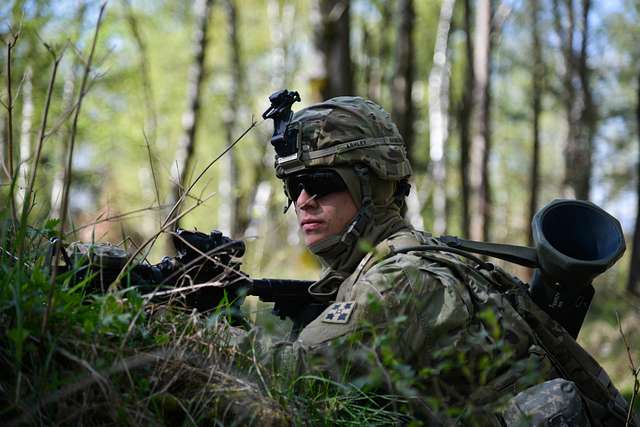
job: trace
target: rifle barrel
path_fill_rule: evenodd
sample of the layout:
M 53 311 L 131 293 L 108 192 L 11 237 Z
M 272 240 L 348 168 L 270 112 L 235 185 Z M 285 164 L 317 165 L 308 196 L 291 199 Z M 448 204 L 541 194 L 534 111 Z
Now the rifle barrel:
M 290 299 L 298 301 L 302 304 L 314 301 L 313 297 L 309 294 L 308 289 L 310 285 L 314 283 L 313 281 L 265 278 L 264 278 L 262 279 L 253 279 L 249 294 L 260 297 L 260 299 L 266 302 L 274 302 L 277 300 Z

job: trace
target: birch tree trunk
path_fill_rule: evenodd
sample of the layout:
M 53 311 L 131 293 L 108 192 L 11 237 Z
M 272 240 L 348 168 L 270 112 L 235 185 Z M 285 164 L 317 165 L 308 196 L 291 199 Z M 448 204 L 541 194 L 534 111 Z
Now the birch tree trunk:
M 539 28 L 539 23 L 540 5 L 539 0 L 531 0 L 532 50 L 533 59 L 532 74 L 531 99 L 532 117 L 532 136 L 533 140 L 532 155 L 532 161 L 530 171 L 530 188 L 529 211 L 529 230 L 528 237 L 529 245 L 533 246 L 533 238 L 531 222 L 538 208 L 539 182 L 540 156 L 540 117 L 542 109 L 543 82 L 545 73 L 544 66 Z
M 490 108 L 491 102 L 490 93 L 491 55 L 491 23 L 492 9 L 491 0 L 478 0 L 477 5 L 475 27 L 473 66 L 474 75 L 472 124 L 472 134 L 470 152 L 470 167 L 469 171 L 470 189 L 470 238 L 476 240 L 487 240 L 489 236 L 491 195 L 489 178 L 488 163 L 490 148 Z
M 395 61 L 394 76 L 392 84 L 392 116 L 406 144 L 408 159 L 413 162 L 413 144 L 414 134 L 413 130 L 414 110 L 412 99 L 412 90 L 414 78 L 414 63 L 415 51 L 413 38 L 415 15 L 413 0 L 401 0 L 397 1 L 398 23 L 395 51 Z
M 332 97 L 353 94 L 353 78 L 350 48 L 350 0 L 319 0 L 320 21 L 316 28 L 315 41 L 317 49 L 321 53 L 324 70 L 322 79 L 323 83 L 320 89 L 320 94 L 324 100 Z
M 289 42 L 292 38 L 295 26 L 291 23 L 295 23 L 295 6 L 289 3 L 282 4 L 277 0 L 269 0 L 267 4 L 267 12 L 269 21 L 276 24 L 270 27 L 270 33 L 271 43 L 273 47 L 272 52 L 273 73 L 271 77 L 272 86 L 278 88 L 289 86 L 289 76 L 296 73 L 291 64 L 296 64 L 298 58 L 294 56 L 294 60 L 290 61 L 290 53 Z M 259 146 L 260 151 L 257 157 L 262 160 L 257 164 L 253 182 L 250 186 L 245 221 L 239 226 L 244 237 L 253 237 L 264 234 L 265 230 L 268 226 L 270 216 L 268 212 L 273 192 L 272 184 L 270 179 L 272 175 L 271 168 L 273 160 L 271 152 L 267 150 L 268 144 L 262 142 Z
M 60 218 L 61 214 L 61 205 L 64 182 L 64 168 L 60 167 L 54 174 L 51 186 L 50 213 L 52 218 Z M 64 82 L 63 90 L 62 103 L 65 113 L 70 111 L 73 107 L 77 73 L 78 60 L 74 60 L 70 70 Z M 63 130 L 63 136 L 61 140 L 58 155 L 59 161 L 56 163 L 62 165 L 64 162 L 65 154 L 68 150 L 69 137 L 70 133 L 70 123 L 67 123 Z
M 22 98 L 22 117 L 19 146 L 19 158 L 17 182 L 17 186 L 15 190 L 15 199 L 17 211 L 21 213 L 24 203 L 29 203 L 25 199 L 27 185 L 29 177 L 29 161 L 32 151 L 32 127 L 34 108 L 32 92 L 32 82 L 33 75 L 31 66 L 27 66 L 23 78 L 21 98 Z
M 182 117 L 183 133 L 179 140 L 173 170 L 173 183 L 171 194 L 170 205 L 182 204 L 183 193 L 188 185 L 188 179 L 196 141 L 196 135 L 201 103 L 201 89 L 204 78 L 205 59 L 208 42 L 209 23 L 213 4 L 213 0 L 197 0 L 194 4 L 194 13 L 196 25 L 195 38 L 193 47 L 194 57 L 189 72 L 187 94 L 187 107 Z M 180 207 L 173 210 L 174 217 L 179 215 Z
M 238 238 L 244 232 L 240 228 L 240 223 L 247 223 L 246 219 L 241 221 L 240 199 L 238 191 L 238 169 L 236 153 L 232 148 L 222 159 L 222 177 L 219 184 L 220 203 L 219 208 L 219 226 L 222 231 L 228 233 L 231 237 Z M 243 98 L 242 91 L 243 73 L 240 54 L 240 45 L 238 31 L 237 8 L 234 0 L 226 0 L 225 5 L 228 23 L 231 72 L 232 76 L 229 97 L 229 106 L 224 118 L 224 125 L 228 144 L 233 143 L 237 126 L 238 104 Z
M 638 147 L 637 172 L 636 181 L 637 207 L 635 224 L 632 247 L 631 259 L 627 284 L 627 290 L 633 294 L 640 295 L 639 285 L 640 279 L 640 74 L 637 75 L 637 85 L 636 124 L 637 129 Z
M 449 119 L 449 50 L 448 45 L 455 0 L 444 0 L 441 6 L 440 15 L 436 35 L 433 63 L 429 77 L 429 103 L 430 155 L 432 179 L 432 193 L 434 221 L 432 231 L 436 235 L 446 234 L 447 222 L 446 207 L 447 203 L 446 186 L 446 163 L 444 153 L 445 145 L 448 139 Z
M 469 149 L 471 145 L 471 117 L 473 110 L 473 89 L 474 81 L 473 58 L 473 44 L 471 20 L 472 12 L 470 0 L 464 0 L 464 4 L 463 25 L 465 37 L 465 54 L 466 62 L 464 74 L 464 88 L 461 102 L 458 111 L 458 123 L 460 131 L 460 162 L 459 166 L 461 181 L 462 210 L 461 223 L 462 235 L 466 237 L 470 237 L 470 219 L 471 215 L 470 202 L 471 187 L 469 175 Z

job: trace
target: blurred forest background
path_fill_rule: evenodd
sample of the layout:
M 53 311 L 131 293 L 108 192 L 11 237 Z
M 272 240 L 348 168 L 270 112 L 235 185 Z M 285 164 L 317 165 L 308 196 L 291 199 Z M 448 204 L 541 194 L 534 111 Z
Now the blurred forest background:
M 626 257 L 598 281 L 595 301 L 580 341 L 602 362 L 622 389 L 632 388 L 633 380 L 618 328 L 618 320 L 632 342 L 633 357 L 638 358 L 640 310 L 640 269 L 638 211 L 640 152 L 640 5 L 637 0 L 396 0 L 227 0 L 163 1 L 111 0 L 101 16 L 101 3 L 81 0 L 15 1 L 0 4 L 0 34 L 3 39 L 0 190 L 3 204 L 19 212 L 25 198 L 36 199 L 28 218 L 33 224 L 64 216 L 69 240 L 109 241 L 133 248 L 163 229 L 167 217 L 177 217 L 171 207 L 182 198 L 180 226 L 206 231 L 217 229 L 248 243 L 243 270 L 257 276 L 317 278 L 318 265 L 301 245 L 293 212 L 281 214 L 287 200 L 272 172 L 273 150 L 269 143 L 272 125 L 260 119 L 271 93 L 282 88 L 300 91 L 302 102 L 295 109 L 336 95 L 359 95 L 376 101 L 389 110 L 404 136 L 415 171 L 408 215 L 417 228 L 480 240 L 529 245 L 531 215 L 555 198 L 572 197 L 593 201 L 621 220 L 628 241 Z M 165 235 L 148 255 L 152 263 L 171 250 Z M 250 131 L 230 150 L 218 157 L 250 127 Z M 183 196 L 205 167 L 203 177 Z M 17 186 L 12 193 L 11 176 L 17 176 Z M 46 112 L 49 118 L 45 130 L 41 124 Z M 525 278 L 528 272 L 511 269 Z

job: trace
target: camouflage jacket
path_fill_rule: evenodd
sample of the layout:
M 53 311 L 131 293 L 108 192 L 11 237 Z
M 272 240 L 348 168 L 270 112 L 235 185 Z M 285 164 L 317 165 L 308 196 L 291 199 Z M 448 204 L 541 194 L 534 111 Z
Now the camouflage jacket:
M 397 249 L 420 245 L 442 246 L 439 242 L 423 233 L 406 230 L 395 234 L 380 244 L 362 260 L 354 272 L 341 284 L 334 303 L 303 329 L 294 346 L 298 368 L 307 371 L 321 370 L 342 381 L 347 376 L 350 381 L 410 397 L 415 404 L 412 410 L 423 414 L 431 410 L 425 406 L 425 397 L 439 399 L 446 408 L 456 407 L 475 408 L 473 416 L 490 415 L 503 406 L 508 399 L 533 384 L 558 376 L 541 347 L 537 345 L 532 330 L 484 273 L 458 257 L 442 251 L 419 251 L 407 253 L 393 253 Z
M 406 230 L 394 234 L 380 244 L 362 260 L 354 272 L 341 284 L 334 303 L 303 329 L 297 341 L 278 357 L 280 368 L 294 362 L 298 373 L 319 371 L 340 381 L 400 395 L 408 401 L 412 415 L 428 420 L 429 425 L 436 423 L 443 414 L 459 413 L 457 422 L 490 425 L 519 424 L 544 425 L 552 419 L 575 425 L 598 425 L 623 425 L 625 403 L 601 367 L 556 323 L 532 303 L 522 282 L 497 267 L 486 265 L 484 269 L 464 258 L 448 253 L 442 244 L 425 233 Z M 431 250 L 400 251 L 418 245 L 429 245 Z M 617 405 L 617 419 L 612 419 L 606 408 Z M 550 343 L 562 351 L 549 351 Z

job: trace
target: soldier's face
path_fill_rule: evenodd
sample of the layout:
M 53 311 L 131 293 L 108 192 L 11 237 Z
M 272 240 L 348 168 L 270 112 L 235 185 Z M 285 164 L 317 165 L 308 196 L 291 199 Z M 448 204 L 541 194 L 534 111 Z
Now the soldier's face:
M 305 243 L 308 246 L 320 241 L 327 237 L 341 233 L 344 229 L 354 218 L 358 210 L 351 194 L 347 191 L 332 192 L 320 197 L 310 196 L 306 190 L 302 190 L 295 203 L 296 213 L 299 225 L 303 234 Z

